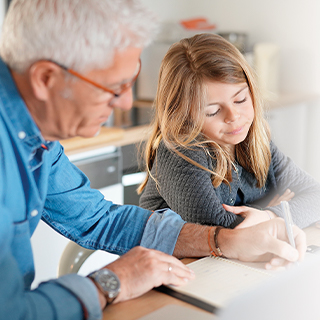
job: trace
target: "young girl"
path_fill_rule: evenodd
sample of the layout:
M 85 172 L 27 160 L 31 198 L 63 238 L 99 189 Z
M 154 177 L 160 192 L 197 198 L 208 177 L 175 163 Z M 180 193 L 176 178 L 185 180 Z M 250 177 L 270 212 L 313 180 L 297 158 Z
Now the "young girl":
M 152 133 L 146 147 L 145 157 L 148 175 L 138 191 L 143 192 L 139 204 L 146 209 L 170 208 L 180 214 L 185 221 L 227 227 L 246 227 L 278 216 L 283 217 L 280 200 L 288 200 L 294 223 L 303 228 L 320 219 L 320 184 L 300 169 L 271 142 L 268 125 L 263 116 L 263 105 L 252 70 L 239 51 L 231 44 L 218 35 L 210 34 L 201 34 L 188 39 L 184 39 L 172 46 L 162 61 L 155 104 L 156 113 Z

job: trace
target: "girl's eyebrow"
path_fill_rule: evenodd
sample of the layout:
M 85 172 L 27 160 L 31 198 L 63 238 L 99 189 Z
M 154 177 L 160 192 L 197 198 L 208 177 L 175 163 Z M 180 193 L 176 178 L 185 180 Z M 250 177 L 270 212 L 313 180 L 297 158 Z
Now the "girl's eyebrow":
M 245 89 L 249 87 L 246 85 L 242 88 L 231 97 L 233 98 L 237 96 L 237 95 Z
M 245 89 L 249 87 L 246 85 L 245 86 L 238 90 L 231 98 L 234 98 L 235 97 L 241 92 Z M 207 107 L 218 104 L 220 103 L 216 102 L 211 102 L 213 103 L 209 103 L 206 107 Z

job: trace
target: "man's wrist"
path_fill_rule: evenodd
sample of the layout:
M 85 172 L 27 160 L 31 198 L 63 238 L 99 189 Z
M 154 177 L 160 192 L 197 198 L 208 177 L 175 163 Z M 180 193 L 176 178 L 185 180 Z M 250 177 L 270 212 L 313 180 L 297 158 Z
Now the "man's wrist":
M 233 241 L 233 240 L 237 231 L 234 229 L 232 229 L 222 228 L 219 232 L 218 236 L 220 237 L 218 239 L 219 247 L 224 257 L 229 258 L 237 258 L 237 256 L 235 252 L 233 252 L 233 246 L 234 248 Z M 214 240 L 213 238 L 212 241 Z
M 208 256 L 210 253 L 208 249 L 208 232 L 210 227 L 191 223 L 186 223 L 182 228 L 178 238 L 176 244 L 173 254 L 176 258 L 195 257 L 201 257 Z
M 211 250 L 208 244 L 208 233 L 212 249 L 214 245 L 214 231 L 212 228 L 212 232 L 209 232 L 211 227 L 209 226 L 199 225 L 190 223 L 186 223 L 183 227 L 178 238 L 175 249 L 173 255 L 178 258 L 190 257 L 202 257 L 210 255 Z M 238 252 L 235 252 L 235 244 L 238 239 L 237 235 L 241 231 L 234 229 L 222 228 L 219 232 L 218 237 L 218 241 L 219 247 L 223 255 L 228 258 L 237 258 Z

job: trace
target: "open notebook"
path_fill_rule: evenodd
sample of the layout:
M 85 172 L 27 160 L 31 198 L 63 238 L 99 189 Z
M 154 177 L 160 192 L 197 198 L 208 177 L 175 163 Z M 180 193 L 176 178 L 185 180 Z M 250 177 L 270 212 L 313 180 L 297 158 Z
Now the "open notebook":
M 235 298 L 224 308 L 218 313 L 218 319 L 225 320 L 243 319 L 250 320 L 320 320 L 320 310 L 319 306 L 320 296 L 320 256 L 310 254 L 299 266 L 293 267 L 285 272 L 279 274 L 266 283 Z
M 195 305 L 209 312 L 216 313 L 218 309 L 223 307 L 233 298 L 252 288 L 269 280 L 274 275 L 275 271 L 268 271 L 264 269 L 263 264 L 259 263 L 244 263 L 232 260 L 212 256 L 203 258 L 187 265 L 194 271 L 196 276 L 195 280 L 191 281 L 187 284 L 180 287 L 166 286 L 159 287 L 159 291 L 166 293 L 184 301 Z
M 314 320 L 320 320 L 320 310 L 319 306 L 320 296 L 320 255 L 310 255 L 306 260 L 297 267 L 293 267 L 289 270 L 272 275 L 274 276 L 266 275 L 265 280 L 258 279 L 259 284 L 248 287 L 240 294 L 235 295 L 231 298 L 223 299 L 219 300 L 223 306 L 218 310 L 216 316 L 200 311 L 180 306 L 166 306 L 140 319 L 143 320 L 154 320 L 158 319 L 175 320 L 184 320 L 188 319 L 205 320 L 209 319 L 230 320 Z M 206 287 L 208 284 L 201 284 Z M 214 287 L 214 283 L 209 284 Z M 224 289 L 221 293 L 224 294 Z

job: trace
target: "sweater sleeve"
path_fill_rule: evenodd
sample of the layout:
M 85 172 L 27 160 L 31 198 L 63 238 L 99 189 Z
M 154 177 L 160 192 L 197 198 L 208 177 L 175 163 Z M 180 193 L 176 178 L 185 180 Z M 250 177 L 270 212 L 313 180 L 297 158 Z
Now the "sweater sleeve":
M 271 145 L 272 157 L 272 170 L 274 171 L 274 175 L 277 187 L 278 194 L 283 194 L 286 189 L 289 189 L 295 193 L 294 198 L 289 201 L 289 203 L 294 223 L 301 228 L 304 228 L 317 221 L 320 220 L 320 184 L 308 174 L 297 166 L 290 158 L 286 156 L 272 143 Z M 281 217 L 284 217 L 280 205 L 273 207 L 267 207 Z
M 232 213 L 225 211 L 212 183 L 210 173 L 196 166 L 185 160 L 174 152 L 167 149 L 162 142 L 157 150 L 157 156 L 152 169 L 152 175 L 156 178 L 158 185 L 150 177 L 140 201 L 141 206 L 150 210 L 155 210 L 165 205 L 180 215 L 186 222 L 198 223 L 212 225 L 220 225 L 226 227 L 234 227 L 242 221 L 242 218 L 237 216 Z M 209 169 L 209 158 L 201 148 L 192 148 L 182 152 L 189 158 L 195 161 L 204 167 Z

